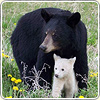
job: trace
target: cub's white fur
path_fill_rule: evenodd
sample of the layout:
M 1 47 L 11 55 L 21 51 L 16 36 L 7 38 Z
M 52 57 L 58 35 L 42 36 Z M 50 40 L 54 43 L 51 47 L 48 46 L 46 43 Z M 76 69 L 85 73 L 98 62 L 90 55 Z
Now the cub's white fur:
M 65 96 L 67 98 L 73 98 L 74 94 L 78 92 L 78 88 L 76 79 L 75 78 L 75 74 L 73 69 L 75 61 L 76 61 L 76 57 L 68 59 L 62 58 L 58 56 L 55 54 L 54 55 L 55 64 L 54 69 L 54 74 L 53 83 L 52 92 L 52 96 L 56 98 L 61 96 L 61 92 L 64 88 Z

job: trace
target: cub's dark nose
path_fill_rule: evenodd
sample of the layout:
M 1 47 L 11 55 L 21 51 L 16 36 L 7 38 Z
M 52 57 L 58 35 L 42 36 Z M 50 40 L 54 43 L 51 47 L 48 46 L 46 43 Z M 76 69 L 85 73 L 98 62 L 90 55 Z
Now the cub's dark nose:
M 55 74 L 55 77 L 58 78 L 58 76 L 59 75 Z
M 47 49 L 45 46 L 41 45 L 40 44 L 39 48 L 44 51 Z

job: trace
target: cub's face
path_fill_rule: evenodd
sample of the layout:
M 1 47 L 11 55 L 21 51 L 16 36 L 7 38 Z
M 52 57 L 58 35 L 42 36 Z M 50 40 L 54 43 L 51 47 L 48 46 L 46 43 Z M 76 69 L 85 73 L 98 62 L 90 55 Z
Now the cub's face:
M 68 61 L 65 59 L 60 59 L 56 61 L 55 62 L 55 68 L 54 66 L 55 77 L 60 78 L 64 78 L 66 75 L 67 77 L 67 75 L 70 71 L 71 69 L 72 71 L 71 67 L 72 69 L 72 65 L 66 62 Z
M 76 58 L 76 57 L 69 59 L 65 59 L 58 56 L 54 54 L 55 65 L 54 68 L 54 74 L 56 78 L 63 78 L 67 76 L 68 74 L 72 72 L 73 68 Z

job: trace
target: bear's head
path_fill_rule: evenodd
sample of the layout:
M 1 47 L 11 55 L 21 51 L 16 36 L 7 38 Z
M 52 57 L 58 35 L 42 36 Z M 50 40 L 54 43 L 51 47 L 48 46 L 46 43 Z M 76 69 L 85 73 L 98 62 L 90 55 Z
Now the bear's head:
M 75 26 L 79 23 L 80 19 L 80 14 L 78 12 L 71 14 L 70 15 L 70 16 L 63 14 L 65 15 L 61 14 L 54 14 L 56 15 L 48 13 L 45 9 L 42 9 L 41 11 L 41 15 L 45 21 L 46 23 L 45 27 L 44 25 L 44 29 L 43 31 L 45 35 L 45 37 L 42 43 L 39 48 L 41 49 L 46 53 L 48 53 L 52 51 L 61 49 L 67 47 L 72 42 L 71 38 L 74 38 L 75 34 L 74 32 Z
M 55 53 L 54 56 L 53 56 L 55 61 L 54 70 L 54 74 L 56 78 L 60 78 L 60 79 L 65 77 L 69 75 L 67 74 L 72 74 L 73 72 L 74 64 L 76 60 L 76 57 L 68 59 L 62 58 L 61 57 L 56 55 Z

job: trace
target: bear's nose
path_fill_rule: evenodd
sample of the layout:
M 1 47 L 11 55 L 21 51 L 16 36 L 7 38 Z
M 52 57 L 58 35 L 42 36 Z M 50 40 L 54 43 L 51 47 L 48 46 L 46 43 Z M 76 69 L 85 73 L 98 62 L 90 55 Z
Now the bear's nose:
M 58 78 L 58 76 L 59 75 L 55 74 L 55 77 Z
M 44 51 L 47 49 L 45 46 L 41 45 L 40 44 L 39 48 Z

